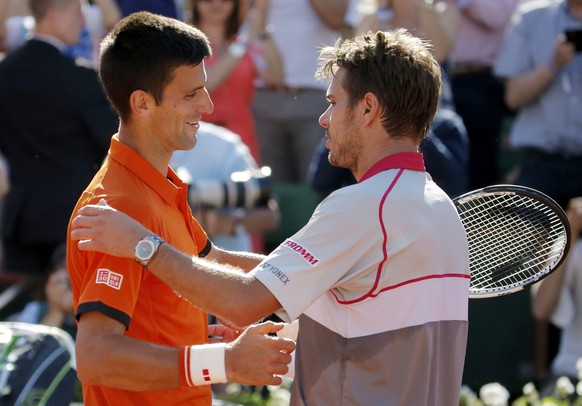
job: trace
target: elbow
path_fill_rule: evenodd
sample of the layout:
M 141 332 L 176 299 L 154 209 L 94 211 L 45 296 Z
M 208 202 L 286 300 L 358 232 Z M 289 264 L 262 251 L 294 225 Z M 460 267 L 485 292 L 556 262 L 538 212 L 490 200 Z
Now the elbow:
M 522 104 L 519 97 L 514 93 L 516 92 L 506 91 L 504 96 L 504 100 L 507 107 L 512 111 L 517 111 L 521 106 L 522 108 Z
M 79 339 L 79 335 L 78 337 L 75 349 L 76 357 L 77 375 L 79 380 L 86 385 L 111 386 L 111 382 L 107 380 L 107 379 L 111 372 L 104 367 L 107 363 L 108 354 L 104 354 L 100 346 L 90 340 Z
M 528 104 L 528 96 L 525 88 L 514 80 L 510 79 L 505 82 L 505 86 L 504 99 L 506 105 L 511 111 L 516 111 Z
M 85 385 L 103 385 L 104 383 L 103 376 L 99 372 L 101 368 L 98 368 L 99 362 L 91 353 L 91 351 L 87 351 L 77 346 L 76 355 L 77 375 L 79 380 Z

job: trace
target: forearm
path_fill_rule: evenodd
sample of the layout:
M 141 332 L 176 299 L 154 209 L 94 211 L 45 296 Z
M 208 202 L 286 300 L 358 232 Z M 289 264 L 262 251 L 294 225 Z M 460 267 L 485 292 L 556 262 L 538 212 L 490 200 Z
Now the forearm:
M 508 79 L 506 83 L 505 100 L 510 109 L 517 110 L 534 102 L 548 89 L 554 79 L 554 77 L 548 66 L 541 64 L 531 71 Z
M 78 330 L 76 345 L 76 354 L 79 379 L 85 384 L 89 384 L 113 387 L 128 390 L 140 391 L 147 390 L 160 390 L 178 387 L 180 383 L 179 373 L 178 348 L 165 347 L 133 339 L 120 334 L 111 334 L 105 329 L 86 329 L 81 326 Z M 82 318 L 94 316 L 87 312 Z
M 236 268 L 232 271 L 245 273 L 249 272 L 257 266 L 265 257 L 264 255 L 250 252 L 234 251 L 228 251 L 217 247 L 213 247 L 212 252 L 206 257 L 211 261 L 222 264 L 226 264 Z
M 545 278 L 538 286 L 534 286 L 533 290 L 532 311 L 535 319 L 546 321 L 550 319 L 557 306 L 566 271 L 566 262 L 552 274 Z
M 240 56 L 234 55 L 227 51 L 211 68 L 206 67 L 207 73 L 207 80 L 206 87 L 209 92 L 211 92 L 215 90 L 224 83 L 224 82 L 234 70 L 244 54 Z
M 239 269 L 235 269 L 219 264 L 213 260 L 224 260 L 226 255 L 224 251 L 211 257 L 212 261 L 185 255 L 168 244 L 163 244 L 160 248 L 157 255 L 148 265 L 148 269 L 187 300 L 206 311 L 219 317 L 226 319 L 239 326 L 247 326 L 271 314 L 281 307 L 277 300 L 263 284 L 251 275 L 246 274 Z M 235 262 L 236 257 L 241 263 L 258 264 L 260 256 L 256 254 L 242 254 L 238 256 L 232 253 L 228 253 L 231 261 Z
M 271 38 L 265 38 L 261 43 L 264 61 L 264 68 L 257 67 L 259 77 L 264 81 L 266 85 L 275 87 L 280 86 L 284 83 L 284 70 L 282 60 L 279 51 Z

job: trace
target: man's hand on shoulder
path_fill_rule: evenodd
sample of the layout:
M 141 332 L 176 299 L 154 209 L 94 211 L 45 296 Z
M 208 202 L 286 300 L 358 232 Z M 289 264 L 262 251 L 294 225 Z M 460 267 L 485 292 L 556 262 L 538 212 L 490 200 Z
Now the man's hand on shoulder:
M 117 210 L 108 205 L 104 200 L 101 200 L 98 205 L 88 205 L 81 208 L 72 222 L 71 238 L 78 241 L 78 246 L 81 251 L 96 251 L 119 257 L 130 258 L 134 258 L 134 249 L 137 242 L 144 237 L 149 234 L 148 230 L 139 223 L 124 213 Z

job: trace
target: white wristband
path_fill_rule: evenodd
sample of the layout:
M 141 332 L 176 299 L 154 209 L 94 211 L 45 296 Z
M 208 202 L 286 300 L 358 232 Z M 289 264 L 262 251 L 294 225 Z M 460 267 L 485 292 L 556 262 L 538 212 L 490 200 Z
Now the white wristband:
M 196 345 L 181 347 L 179 360 L 180 364 L 180 374 L 182 385 L 189 386 L 196 386 L 227 382 L 225 362 L 225 357 L 226 343 L 215 343 L 211 344 Z

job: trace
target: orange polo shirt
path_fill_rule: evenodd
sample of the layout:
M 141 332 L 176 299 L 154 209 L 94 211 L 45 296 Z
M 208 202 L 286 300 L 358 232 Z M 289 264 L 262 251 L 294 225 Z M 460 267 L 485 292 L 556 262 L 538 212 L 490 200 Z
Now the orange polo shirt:
M 98 311 L 126 325 L 126 336 L 157 344 L 176 347 L 207 342 L 207 314 L 185 300 L 133 259 L 123 259 L 95 252 L 80 251 L 75 242 L 68 237 L 67 246 L 67 259 L 77 318 L 85 312 Z M 98 203 L 102 198 L 111 206 L 130 215 L 172 245 L 189 254 L 196 255 L 209 249 L 210 243 L 206 234 L 193 217 L 187 201 L 187 187 L 169 167 L 166 178 L 156 170 L 135 151 L 121 142 L 114 135 L 107 159 L 79 200 L 72 216 L 84 205 Z M 83 385 L 84 404 L 88 406 L 95 405 L 211 405 L 211 387 L 180 388 L 158 391 L 136 392 L 91 385 Z

